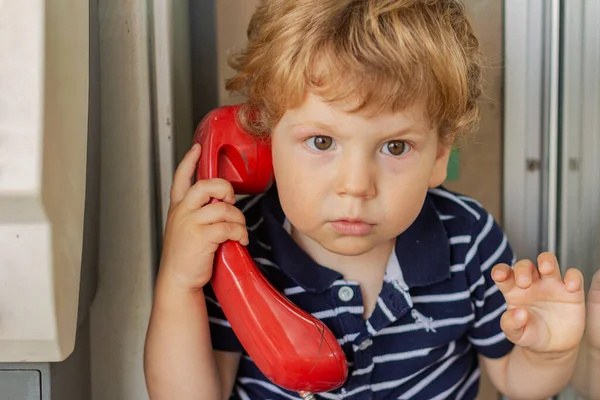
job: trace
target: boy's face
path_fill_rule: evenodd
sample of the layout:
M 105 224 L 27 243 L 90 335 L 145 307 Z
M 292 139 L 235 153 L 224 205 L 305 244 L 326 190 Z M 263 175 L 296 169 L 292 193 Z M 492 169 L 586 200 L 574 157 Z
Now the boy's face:
M 387 244 L 411 225 L 421 210 L 428 188 L 440 185 L 445 179 L 450 149 L 440 143 L 437 130 L 431 128 L 421 107 L 415 106 L 403 112 L 384 114 L 369 118 L 357 113 L 346 113 L 344 109 L 325 102 L 311 93 L 299 108 L 287 111 L 272 132 L 273 165 L 280 199 L 283 210 L 297 232 L 317 242 L 328 251 L 342 255 L 360 255 Z

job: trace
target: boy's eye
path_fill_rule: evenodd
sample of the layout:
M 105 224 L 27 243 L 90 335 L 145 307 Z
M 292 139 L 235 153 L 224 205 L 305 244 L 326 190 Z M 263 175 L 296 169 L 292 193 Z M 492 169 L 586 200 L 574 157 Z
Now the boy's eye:
M 381 151 L 385 154 L 388 154 L 394 156 L 400 156 L 406 153 L 410 150 L 410 145 L 404 141 L 396 140 L 386 142 Z
M 307 145 L 312 149 L 318 151 L 323 151 L 328 150 L 334 145 L 333 138 L 326 136 L 315 136 L 306 140 Z

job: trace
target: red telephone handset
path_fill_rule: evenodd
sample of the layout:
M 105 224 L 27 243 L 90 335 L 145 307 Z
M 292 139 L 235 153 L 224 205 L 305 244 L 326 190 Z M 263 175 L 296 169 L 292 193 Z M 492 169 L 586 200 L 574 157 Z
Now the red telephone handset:
M 211 285 L 226 317 L 239 341 L 262 373 L 274 383 L 284 388 L 302 393 L 315 393 L 333 390 L 340 387 L 347 378 L 347 361 L 345 355 L 332 332 L 321 321 L 299 308 L 280 293 L 264 278 L 245 247 L 234 241 L 228 241 L 220 245 L 216 253 Z M 240 128 L 236 116 L 239 105 L 223 107 L 212 111 L 201 122 L 195 132 L 194 141 L 202 145 L 202 151 L 197 171 L 197 179 L 222 178 L 230 181 L 236 194 L 256 194 L 266 191 L 272 183 L 273 175 L 270 145 L 267 140 L 258 140 Z

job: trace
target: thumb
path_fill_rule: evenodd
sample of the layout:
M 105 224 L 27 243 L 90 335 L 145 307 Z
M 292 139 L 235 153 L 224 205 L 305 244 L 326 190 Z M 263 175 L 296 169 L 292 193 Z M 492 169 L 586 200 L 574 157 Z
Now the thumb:
M 527 310 L 523 308 L 511 308 L 503 313 L 500 322 L 501 328 L 509 341 L 513 342 L 514 344 L 524 346 L 520 343 L 529 317 Z

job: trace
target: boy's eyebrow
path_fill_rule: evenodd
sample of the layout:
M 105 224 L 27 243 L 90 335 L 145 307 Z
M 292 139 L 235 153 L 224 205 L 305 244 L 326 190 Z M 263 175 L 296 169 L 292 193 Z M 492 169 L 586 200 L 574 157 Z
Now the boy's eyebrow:
M 335 127 L 319 121 L 303 121 L 305 122 L 301 122 L 294 124 L 289 125 L 293 128 L 301 126 L 310 126 L 324 130 L 335 131 Z
M 401 129 L 381 134 L 385 137 L 394 137 L 403 136 L 407 134 L 414 133 L 422 135 L 429 131 L 424 127 L 417 123 L 413 123 Z M 305 121 L 289 125 L 293 128 L 301 126 L 313 127 L 319 129 L 331 132 L 337 132 L 336 127 L 319 121 Z
M 392 137 L 401 136 L 412 133 L 423 135 L 429 131 L 422 126 L 418 124 L 412 124 L 408 126 L 396 131 L 393 131 L 385 135 L 387 137 Z

